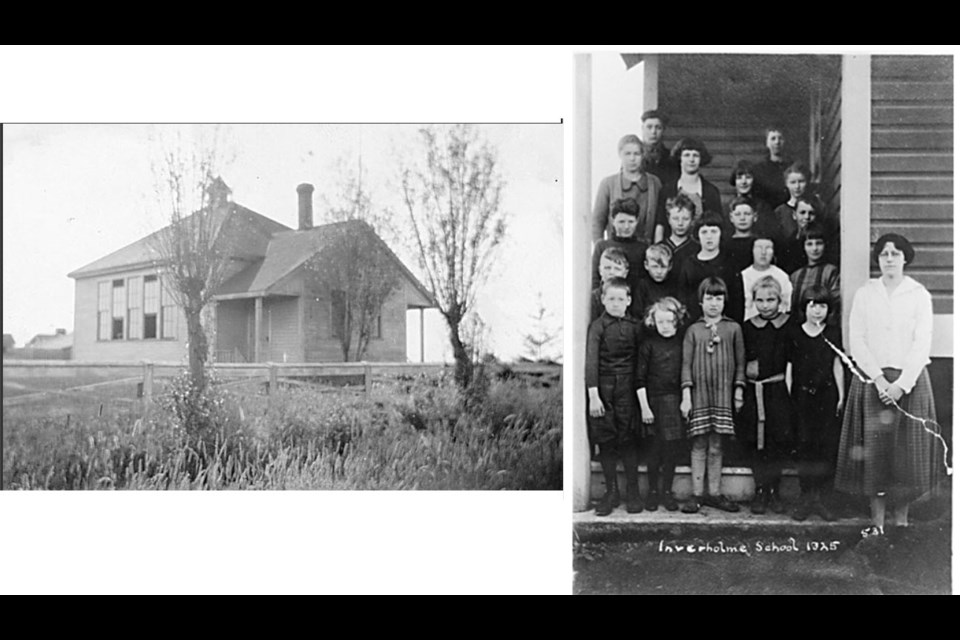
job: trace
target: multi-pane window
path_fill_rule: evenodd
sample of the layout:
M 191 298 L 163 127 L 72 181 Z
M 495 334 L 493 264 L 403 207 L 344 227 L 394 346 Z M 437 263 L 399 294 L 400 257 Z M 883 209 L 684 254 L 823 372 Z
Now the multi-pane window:
M 107 340 L 176 338 L 177 313 L 175 300 L 156 275 L 146 275 L 108 281 L 98 283 L 97 320 L 97 340 Z
M 165 281 L 161 287 L 161 296 L 162 338 L 176 338 L 176 324 L 177 318 L 176 305 L 170 290 L 171 282 Z
M 158 316 L 160 308 L 160 284 L 157 276 L 153 275 L 144 277 L 144 300 L 143 305 L 144 319 L 143 326 L 145 339 L 156 339 L 158 336 Z
M 126 315 L 125 300 L 125 281 L 122 279 L 112 281 L 113 295 L 113 308 L 111 340 L 120 340 L 124 339 L 124 320 Z
M 128 335 L 129 339 L 139 339 L 143 337 L 142 329 L 143 327 L 143 316 L 141 310 L 143 292 L 142 287 L 143 278 L 139 276 L 128 279 L 127 300 L 128 330 Z
M 112 285 L 110 281 L 99 283 L 98 288 L 98 315 L 97 313 L 98 328 L 97 334 L 98 340 L 109 340 L 111 337 L 111 326 L 112 322 L 111 315 L 111 301 Z

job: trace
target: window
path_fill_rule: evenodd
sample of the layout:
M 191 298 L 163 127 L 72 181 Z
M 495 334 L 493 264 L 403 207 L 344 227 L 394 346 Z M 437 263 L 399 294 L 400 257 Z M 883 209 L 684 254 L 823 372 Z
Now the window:
M 125 281 L 122 279 L 112 281 L 113 295 L 113 310 L 111 336 L 111 340 L 120 340 L 124 339 L 124 320 L 126 315 L 125 302 Z
M 111 292 L 112 294 L 111 282 L 101 282 L 98 286 L 98 325 L 97 336 L 98 340 L 110 340 L 111 336 L 111 318 L 110 314 L 111 304 Z
M 158 338 L 158 315 L 160 307 L 160 300 L 159 281 L 156 275 L 144 277 L 143 328 L 143 335 L 144 339 L 154 339 Z
M 176 338 L 176 334 L 177 314 L 175 302 L 169 288 L 172 284 L 166 280 L 160 288 L 161 300 L 162 338 Z
M 143 296 L 142 286 L 143 278 L 139 276 L 128 279 L 127 302 L 128 332 L 128 339 L 140 339 L 144 336 L 142 332 L 143 326 L 143 317 L 141 313 L 141 308 Z

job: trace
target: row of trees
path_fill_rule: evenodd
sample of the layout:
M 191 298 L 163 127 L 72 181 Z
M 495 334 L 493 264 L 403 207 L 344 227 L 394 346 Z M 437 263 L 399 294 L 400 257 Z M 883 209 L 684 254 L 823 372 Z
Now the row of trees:
M 472 379 L 473 347 L 465 324 L 506 233 L 506 220 L 501 201 L 504 185 L 494 149 L 470 125 L 455 125 L 441 129 L 427 127 L 420 130 L 421 160 L 404 168 L 401 174 L 402 196 L 405 218 L 425 284 L 433 295 L 446 322 L 456 364 L 455 378 L 464 387 Z M 169 266 L 174 297 L 187 316 L 190 372 L 198 391 L 203 388 L 209 347 L 201 317 L 230 268 L 229 244 L 218 241 L 222 217 L 217 215 L 226 188 L 219 179 L 220 146 L 214 141 L 200 148 L 176 145 L 165 151 L 155 170 L 158 194 L 169 214 L 169 227 L 157 236 L 156 250 Z M 373 332 L 380 307 L 401 284 L 392 257 L 376 236 L 344 232 L 309 263 L 310 271 L 344 293 L 341 344 L 345 360 L 362 358 Z M 346 181 L 342 201 L 330 210 L 330 221 L 361 220 L 382 233 L 394 218 L 389 212 L 375 207 L 363 185 L 362 169 Z

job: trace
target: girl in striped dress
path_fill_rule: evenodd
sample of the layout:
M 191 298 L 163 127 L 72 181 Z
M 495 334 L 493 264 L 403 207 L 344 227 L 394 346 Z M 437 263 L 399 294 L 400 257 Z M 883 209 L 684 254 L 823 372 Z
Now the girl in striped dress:
M 691 499 L 681 508 L 684 513 L 697 513 L 702 504 L 732 512 L 739 511 L 739 506 L 721 495 L 722 449 L 722 436 L 734 434 L 734 413 L 742 408 L 745 383 L 745 356 L 743 336 L 739 325 L 723 315 L 724 302 L 728 294 L 726 285 L 721 278 L 711 277 L 703 280 L 697 291 L 704 316 L 689 327 L 684 338 L 681 377 L 682 399 L 680 408 L 682 415 L 688 419 L 688 435 L 692 441 L 691 461 L 693 490 Z M 705 471 L 708 479 L 708 493 L 704 494 Z

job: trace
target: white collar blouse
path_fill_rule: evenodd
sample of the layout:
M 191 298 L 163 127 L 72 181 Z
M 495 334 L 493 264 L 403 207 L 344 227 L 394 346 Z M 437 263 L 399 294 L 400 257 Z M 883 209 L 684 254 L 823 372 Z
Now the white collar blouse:
M 890 367 L 903 370 L 896 384 L 907 393 L 911 392 L 919 376 L 930 360 L 933 323 L 932 299 L 930 294 L 919 282 L 905 275 L 903 281 L 889 294 L 880 278 L 870 280 L 856 292 L 851 310 L 849 335 L 850 349 L 855 361 L 872 380 L 883 374 L 881 369 Z

